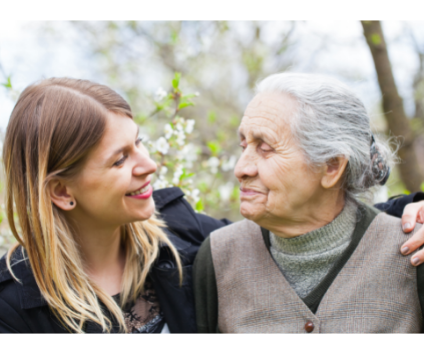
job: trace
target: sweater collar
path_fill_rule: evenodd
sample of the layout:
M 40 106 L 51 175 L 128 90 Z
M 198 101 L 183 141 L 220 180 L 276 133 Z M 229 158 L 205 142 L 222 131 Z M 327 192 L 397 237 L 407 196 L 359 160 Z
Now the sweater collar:
M 357 218 L 356 216 L 357 204 L 349 201 L 347 201 L 344 207 L 334 220 L 322 227 L 292 238 L 281 238 L 270 232 L 270 239 L 273 249 L 283 252 L 290 255 L 301 255 L 306 256 L 308 255 L 319 254 L 338 247 L 348 241 L 351 235 L 354 230 Z

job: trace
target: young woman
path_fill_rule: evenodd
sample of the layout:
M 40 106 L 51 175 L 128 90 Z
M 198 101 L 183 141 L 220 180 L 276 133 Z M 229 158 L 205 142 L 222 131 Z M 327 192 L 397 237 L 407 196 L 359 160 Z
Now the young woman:
M 161 189 L 152 193 L 150 179 L 156 168 L 138 136 L 129 105 L 110 88 L 87 81 L 70 79 L 47 79 L 28 87 L 21 95 L 11 115 L 3 148 L 6 179 L 6 203 L 7 215 L 11 229 L 18 242 L 0 261 L 0 333 L 119 332 L 150 333 L 156 332 L 187 333 L 196 332 L 191 273 L 192 264 L 200 244 L 212 231 L 229 223 L 194 213 L 178 188 Z M 403 209 L 400 199 L 383 207 L 398 215 Z M 155 214 L 155 207 L 166 224 Z
M 130 106 L 110 88 L 87 81 L 70 79 L 48 79 L 29 87 L 22 93 L 10 118 L 3 149 L 6 178 L 6 209 L 11 230 L 19 243 L 1 260 L 0 271 L 0 332 L 137 332 L 144 333 L 167 332 L 196 332 L 191 291 L 191 264 L 200 243 L 209 232 L 226 224 L 204 216 L 198 218 L 184 200 L 180 189 L 167 189 L 156 196 L 157 203 L 165 215 L 170 211 L 172 215 L 169 219 L 176 230 L 184 225 L 183 238 L 164 228 L 165 223 L 155 216 L 155 204 L 152 198 L 151 175 L 157 169 L 138 136 L 138 128 L 133 120 Z

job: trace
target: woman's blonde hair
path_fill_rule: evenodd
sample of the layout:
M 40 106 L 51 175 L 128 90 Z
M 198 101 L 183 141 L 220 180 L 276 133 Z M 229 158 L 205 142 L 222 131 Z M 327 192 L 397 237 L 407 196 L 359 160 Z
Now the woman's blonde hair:
M 81 333 L 88 320 L 100 325 L 104 331 L 111 332 L 113 322 L 118 322 L 121 331 L 126 331 L 126 326 L 121 307 L 130 300 L 135 300 L 141 291 L 149 271 L 158 255 L 160 242 L 168 244 L 175 258 L 182 279 L 182 270 L 179 255 L 162 229 L 164 222 L 154 216 L 145 221 L 127 224 L 121 227 L 121 236 L 126 255 L 123 284 L 119 305 L 106 293 L 92 282 L 84 270 L 84 265 L 75 236 L 75 232 L 67 222 L 62 211 L 51 202 L 48 184 L 52 178 L 70 179 L 78 173 L 90 151 L 98 144 L 105 130 L 107 113 L 111 112 L 132 118 L 130 106 L 122 97 L 108 87 L 88 81 L 65 78 L 51 78 L 27 87 L 20 96 L 9 121 L 3 148 L 6 182 L 6 208 L 9 225 L 18 243 L 8 251 L 7 266 L 14 277 L 11 263 L 12 255 L 19 245 L 24 248 L 38 286 L 51 309 L 68 330 Z M 105 305 L 111 316 L 106 316 L 99 301 Z

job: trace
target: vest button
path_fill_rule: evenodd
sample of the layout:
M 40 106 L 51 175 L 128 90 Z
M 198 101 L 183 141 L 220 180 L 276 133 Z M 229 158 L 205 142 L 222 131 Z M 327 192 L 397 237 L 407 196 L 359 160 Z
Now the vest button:
M 314 324 L 310 321 L 309 321 L 305 324 L 305 328 L 306 332 L 311 333 L 314 329 Z

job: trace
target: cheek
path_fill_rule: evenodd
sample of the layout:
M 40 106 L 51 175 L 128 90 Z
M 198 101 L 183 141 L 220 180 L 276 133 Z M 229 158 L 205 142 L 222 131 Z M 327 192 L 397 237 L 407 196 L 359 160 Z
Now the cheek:
M 113 207 L 119 201 L 120 201 L 127 191 L 128 183 L 125 178 L 127 174 L 119 171 L 111 171 L 101 174 L 94 174 L 80 182 L 79 187 L 78 194 L 82 204 L 86 206 L 86 208 L 91 209 L 96 208 L 94 209 L 104 210 Z
M 277 193 L 284 188 L 285 182 L 290 178 L 290 174 L 291 170 L 288 165 L 287 162 L 281 159 L 274 158 L 270 158 L 262 161 L 258 166 L 258 169 L 261 182 L 269 191 L 273 193 Z
M 263 173 L 261 177 L 262 183 L 268 188 L 267 209 L 269 211 L 276 211 L 284 208 L 284 205 L 289 205 L 290 201 L 299 199 L 300 195 L 302 195 L 305 189 L 307 190 L 308 186 L 306 182 L 311 178 L 305 169 L 303 162 L 300 157 L 292 157 L 289 159 L 285 159 L 281 158 L 269 159 L 263 162 Z

